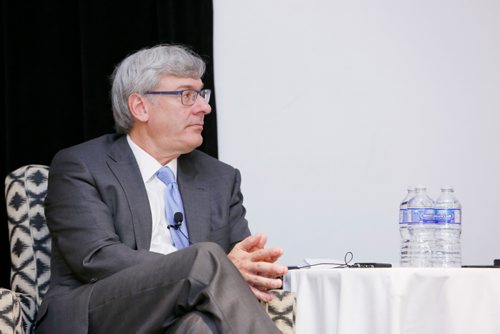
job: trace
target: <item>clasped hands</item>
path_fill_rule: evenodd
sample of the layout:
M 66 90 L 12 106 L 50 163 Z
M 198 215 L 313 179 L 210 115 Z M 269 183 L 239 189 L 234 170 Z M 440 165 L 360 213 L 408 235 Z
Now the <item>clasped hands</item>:
M 275 263 L 278 258 L 283 254 L 283 250 L 279 248 L 264 248 L 268 238 L 262 234 L 257 234 L 248 237 L 236 244 L 228 255 L 228 257 L 238 269 L 246 281 L 257 298 L 262 301 L 267 302 L 273 299 L 273 295 L 268 292 L 269 289 L 275 289 L 282 287 L 282 280 L 279 278 L 287 273 L 287 267 Z

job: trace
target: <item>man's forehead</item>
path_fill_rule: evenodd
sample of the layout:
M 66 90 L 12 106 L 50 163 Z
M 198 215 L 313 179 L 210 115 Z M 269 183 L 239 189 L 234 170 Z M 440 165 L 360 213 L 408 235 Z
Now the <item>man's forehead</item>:
M 194 88 L 198 89 L 203 87 L 203 81 L 199 78 L 185 77 L 170 75 L 163 75 L 159 83 L 159 87 L 169 87 L 173 89 L 181 88 L 185 87 L 186 88 Z

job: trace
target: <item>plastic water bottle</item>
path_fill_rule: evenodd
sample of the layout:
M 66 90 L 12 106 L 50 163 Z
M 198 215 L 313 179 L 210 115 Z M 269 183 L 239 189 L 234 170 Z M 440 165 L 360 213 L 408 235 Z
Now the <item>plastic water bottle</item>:
M 410 242 L 409 246 L 410 258 L 410 266 L 415 267 L 430 267 L 433 265 L 432 258 L 432 251 L 434 247 L 434 216 L 435 212 L 434 207 L 434 202 L 427 194 L 426 187 L 421 186 L 417 186 L 415 190 L 415 195 L 408 203 L 408 207 L 407 211 L 409 218 L 409 222 L 408 226 L 410 234 Z
M 441 188 L 441 194 L 437 199 L 435 205 L 435 218 L 436 222 L 435 227 L 436 229 L 435 234 L 436 242 L 433 261 L 435 267 L 461 267 L 461 246 L 460 242 L 461 228 L 461 205 L 454 195 L 454 191 L 452 187 L 446 186 Z
M 407 211 L 408 205 L 409 200 L 414 197 L 415 193 L 415 187 L 408 187 L 408 191 L 406 196 L 400 204 L 399 219 L 399 228 L 401 237 L 400 256 L 400 264 L 402 267 L 406 267 L 410 265 L 410 256 L 409 252 L 410 234 L 408 228 L 409 216 Z

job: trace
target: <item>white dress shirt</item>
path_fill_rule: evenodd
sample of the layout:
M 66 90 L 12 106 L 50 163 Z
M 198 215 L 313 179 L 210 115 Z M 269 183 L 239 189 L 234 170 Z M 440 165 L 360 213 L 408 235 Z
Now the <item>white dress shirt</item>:
M 127 141 L 137 161 L 147 193 L 151 211 L 152 219 L 152 230 L 150 251 L 163 254 L 167 254 L 178 250 L 173 245 L 165 214 L 165 192 L 166 186 L 156 175 L 157 171 L 163 166 L 154 158 L 132 141 L 129 135 L 127 135 Z M 172 171 L 177 180 L 177 159 L 170 161 L 167 165 Z

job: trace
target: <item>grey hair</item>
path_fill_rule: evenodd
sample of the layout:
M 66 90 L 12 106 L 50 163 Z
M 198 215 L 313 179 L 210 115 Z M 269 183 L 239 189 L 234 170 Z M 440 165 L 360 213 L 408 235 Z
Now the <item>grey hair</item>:
M 196 79 L 200 79 L 204 74 L 206 66 L 204 61 L 195 53 L 191 50 L 185 47 L 176 45 L 163 45 L 142 49 L 126 57 L 115 69 L 112 76 L 112 80 L 111 99 L 115 124 L 115 129 L 117 133 L 127 133 L 131 130 L 133 123 L 133 119 L 128 106 L 128 99 L 131 94 L 135 93 L 142 94 L 147 91 L 155 89 L 164 75 L 171 75 Z

